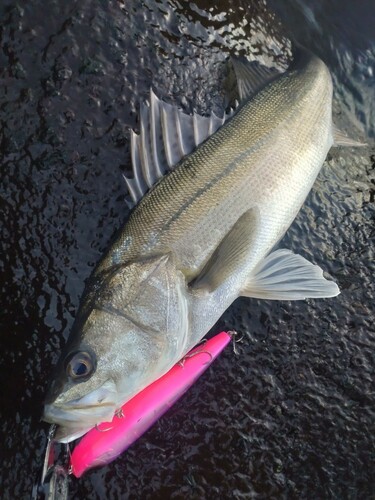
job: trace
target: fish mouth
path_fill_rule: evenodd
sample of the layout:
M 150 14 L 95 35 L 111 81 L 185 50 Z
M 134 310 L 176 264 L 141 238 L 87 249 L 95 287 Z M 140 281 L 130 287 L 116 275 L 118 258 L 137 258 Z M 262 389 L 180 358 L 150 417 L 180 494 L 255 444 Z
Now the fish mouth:
M 106 383 L 102 386 L 81 398 L 65 402 L 56 402 L 45 404 L 42 420 L 59 426 L 55 435 L 54 440 L 63 443 L 67 443 L 76 439 L 98 424 L 104 422 L 112 420 L 115 412 L 119 406 L 117 400 L 118 395 L 113 381 Z
M 104 403 L 99 405 L 75 406 L 65 409 L 51 404 L 45 405 L 43 417 L 43 420 L 49 423 L 59 425 L 54 438 L 57 442 L 67 443 L 81 436 L 98 424 L 107 421 L 111 421 L 117 408 L 115 404 Z

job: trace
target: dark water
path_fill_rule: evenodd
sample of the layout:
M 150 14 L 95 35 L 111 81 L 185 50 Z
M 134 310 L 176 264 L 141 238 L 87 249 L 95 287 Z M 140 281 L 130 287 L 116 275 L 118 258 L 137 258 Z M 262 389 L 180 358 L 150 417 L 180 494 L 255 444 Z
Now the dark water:
M 227 105 L 230 85 L 228 56 L 238 51 L 270 64 L 286 62 L 291 34 L 324 58 L 335 76 L 335 119 L 344 130 L 371 143 L 375 133 L 375 33 L 374 8 L 370 2 L 272 1 L 277 16 L 261 1 L 231 1 L 186 3 L 173 1 L 28 1 L 2 0 L 0 7 L 0 72 L 1 236 L 2 245 L 0 382 L 1 386 L 1 498 L 28 498 L 40 466 L 48 426 L 39 422 L 47 379 L 69 332 L 86 279 L 114 233 L 127 216 L 121 173 L 129 171 L 129 127 L 137 127 L 137 107 L 153 84 L 159 96 L 193 111 L 221 110 Z M 309 198 L 281 244 L 318 263 L 338 281 L 343 293 L 336 299 L 295 303 L 238 299 L 214 329 L 235 328 L 245 336 L 237 357 L 228 349 L 174 409 L 117 461 L 70 483 L 71 498 L 298 498 L 371 499 L 375 490 L 375 382 L 374 371 L 375 323 L 374 288 L 375 184 L 374 149 L 332 150 Z

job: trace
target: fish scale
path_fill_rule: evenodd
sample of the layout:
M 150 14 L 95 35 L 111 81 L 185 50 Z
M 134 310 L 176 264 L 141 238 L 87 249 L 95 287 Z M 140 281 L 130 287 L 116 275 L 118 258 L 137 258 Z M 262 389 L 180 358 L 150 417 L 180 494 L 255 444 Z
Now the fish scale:
M 280 223 L 280 234 L 284 233 L 307 195 L 331 144 L 331 125 L 330 104 L 332 88 L 329 72 L 322 62 L 315 58 L 310 63 L 312 67 L 301 73 L 297 71 L 285 75 L 277 82 L 268 86 L 252 100 L 244 105 L 236 115 L 151 190 L 134 210 L 121 235 L 98 268 L 98 272 L 112 265 L 111 250 L 123 260 L 138 258 L 146 253 L 158 253 L 170 248 L 175 254 L 178 261 L 190 280 L 200 271 L 238 216 L 255 204 L 264 203 L 263 196 L 269 197 L 280 187 L 285 194 L 284 183 L 297 177 L 295 188 L 302 192 L 296 205 Z M 306 147 L 311 147 L 311 136 L 316 134 L 319 138 L 317 157 L 302 163 L 299 157 Z M 303 134 L 292 148 L 284 148 L 289 137 L 298 139 L 299 134 Z M 189 250 L 191 241 L 200 248 L 201 252 L 192 256 Z M 314 128 L 315 123 L 323 124 L 320 135 Z M 299 122 L 308 113 L 310 124 Z M 277 143 L 276 150 L 270 149 L 272 139 Z M 283 212 L 283 203 L 278 203 L 278 212 Z M 122 245 L 131 238 L 132 245 Z M 312 171 L 308 184 L 305 177 Z M 236 199 L 238 203 L 230 203 L 228 199 Z M 250 186 L 241 190 L 243 184 Z M 290 200 L 284 199 L 287 207 Z M 292 201 L 296 193 L 292 193 Z

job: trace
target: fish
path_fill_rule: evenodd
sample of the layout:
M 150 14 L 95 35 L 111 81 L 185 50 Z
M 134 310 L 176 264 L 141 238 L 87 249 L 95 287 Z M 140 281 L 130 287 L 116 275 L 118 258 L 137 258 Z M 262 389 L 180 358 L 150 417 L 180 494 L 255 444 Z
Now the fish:
M 305 50 L 300 50 L 287 70 L 281 71 L 252 62 L 233 59 L 240 100 L 237 108 L 219 117 L 212 113 L 208 116 L 190 115 L 158 98 L 151 89 L 149 101 L 140 106 L 140 133 L 131 132 L 131 155 L 134 177 L 125 177 L 129 193 L 128 202 L 132 209 L 128 219 L 96 267 L 87 283 L 68 341 L 59 359 L 46 396 L 43 419 L 59 426 L 55 439 L 61 442 L 71 442 L 101 422 L 110 420 L 120 407 L 147 386 L 162 376 L 195 345 L 201 340 L 229 306 L 240 296 L 269 300 L 297 300 L 334 297 L 340 293 L 337 283 L 325 278 L 321 268 L 287 249 L 274 249 L 294 220 L 312 187 L 332 145 L 359 145 L 335 129 L 332 118 L 332 80 L 329 70 L 322 60 Z

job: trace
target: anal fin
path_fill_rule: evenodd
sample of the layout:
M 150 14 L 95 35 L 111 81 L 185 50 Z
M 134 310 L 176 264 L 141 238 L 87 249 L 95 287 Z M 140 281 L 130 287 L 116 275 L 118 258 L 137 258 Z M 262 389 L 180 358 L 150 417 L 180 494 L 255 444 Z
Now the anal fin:
M 302 300 L 308 298 L 325 298 L 337 296 L 340 292 L 339 288 L 335 283 L 324 278 L 322 269 L 318 266 L 311 263 L 301 256 L 293 253 L 285 249 L 279 249 L 268 255 L 255 269 L 251 277 L 249 277 L 240 295 L 254 298 L 278 300 Z
M 345 133 L 340 130 L 335 126 L 333 126 L 333 136 L 334 142 L 333 146 L 335 147 L 339 146 L 356 147 L 363 147 L 367 146 L 367 143 L 363 143 L 350 138 Z

